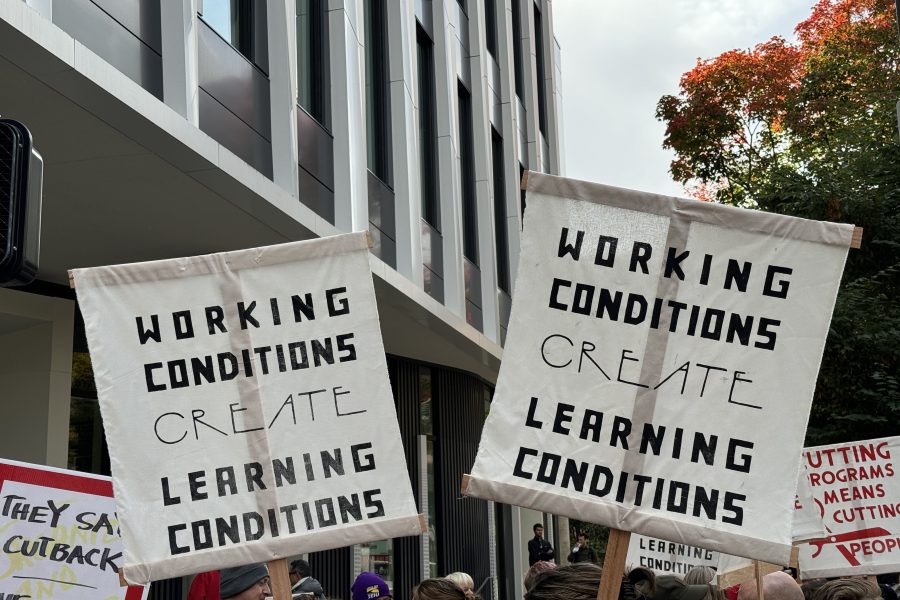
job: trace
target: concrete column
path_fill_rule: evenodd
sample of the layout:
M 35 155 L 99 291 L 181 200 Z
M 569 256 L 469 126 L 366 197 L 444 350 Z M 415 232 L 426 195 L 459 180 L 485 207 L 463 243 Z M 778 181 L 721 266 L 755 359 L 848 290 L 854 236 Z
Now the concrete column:
M 560 50 L 553 32 L 553 0 L 542 0 L 542 34 L 544 41 L 544 64 L 545 80 L 537 83 L 544 86 L 547 103 L 547 126 L 546 139 L 549 149 L 549 157 L 550 172 L 554 174 L 561 174 L 563 162 L 562 157 L 562 95 Z
M 469 30 L 471 86 L 473 121 L 474 158 L 475 168 L 479 266 L 481 274 L 483 333 L 493 341 L 500 343 L 500 322 L 497 295 L 496 242 L 493 201 L 492 142 L 490 115 L 490 104 L 493 100 L 488 81 L 489 58 L 486 51 L 485 7 L 483 2 L 469 3 Z
M 196 0 L 163 0 L 160 5 L 161 17 L 161 30 L 163 93 L 165 103 L 184 117 L 193 125 L 199 127 L 199 110 L 197 16 Z
M 273 182 L 294 197 L 299 197 L 298 153 L 297 134 L 297 107 L 296 4 L 295 0 L 269 0 L 266 13 L 267 19 L 270 93 L 271 131 L 271 145 L 273 168 Z
M 524 96 L 522 100 L 525 106 L 528 158 L 527 164 L 531 170 L 541 171 L 541 150 L 538 108 L 536 52 L 534 36 L 534 0 L 512 0 L 520 3 L 522 20 L 521 25 L 523 47 L 522 51 L 524 78 Z
M 498 62 L 500 66 L 501 133 L 504 141 L 504 156 L 503 160 L 505 185 L 504 196 L 506 212 L 510 275 L 510 280 L 514 287 L 520 250 L 521 226 L 520 185 L 519 162 L 527 163 L 527 156 L 522 161 L 518 154 L 518 130 L 515 89 L 513 44 L 519 42 L 513 38 L 512 13 L 512 3 L 521 0 L 498 0 L 498 9 L 502 8 L 498 16 Z
M 75 301 L 37 295 L 0 288 L 0 387 L 3 391 L 0 402 L 5 417 L 0 420 L 0 456 L 10 459 L 65 468 L 68 461 L 69 410 L 71 398 L 72 342 Z
M 365 69 L 363 46 L 364 34 L 363 8 L 361 0 L 329 0 L 328 10 L 331 95 L 332 133 L 334 137 L 335 226 L 343 232 L 368 230 L 367 163 L 364 85 Z
M 462 219 L 458 143 L 457 71 L 455 67 L 459 50 L 454 14 L 457 9 L 455 0 L 433 0 L 434 21 L 433 26 L 434 42 L 437 130 L 437 162 L 439 170 L 439 182 L 441 209 L 441 228 L 443 241 L 445 305 L 455 314 L 464 318 L 466 313 L 463 259 Z
M 421 243 L 421 199 L 417 112 L 416 25 L 414 0 L 392 0 L 388 5 L 387 18 L 391 116 L 392 155 L 395 211 L 396 245 L 396 269 L 419 288 L 423 287 L 422 248 Z

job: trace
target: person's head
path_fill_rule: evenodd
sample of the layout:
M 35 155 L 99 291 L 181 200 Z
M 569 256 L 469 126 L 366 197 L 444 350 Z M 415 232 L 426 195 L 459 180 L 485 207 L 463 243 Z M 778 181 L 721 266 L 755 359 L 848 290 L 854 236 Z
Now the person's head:
M 263 600 L 271 594 L 268 571 L 264 564 L 252 564 L 239 567 L 223 569 L 220 573 L 219 593 L 222 600 Z
M 351 587 L 352 596 L 352 600 L 376 600 L 380 598 L 392 598 L 392 595 L 386 582 L 375 573 L 367 572 L 362 572 L 356 578 Z
M 547 561 L 538 561 L 529 568 L 525 575 L 523 584 L 526 592 L 530 590 L 533 586 L 536 578 L 541 572 L 557 568 L 555 563 Z
M 542 538 L 544 533 L 544 528 L 542 524 L 541 523 L 537 523 L 533 525 L 533 532 L 536 538 L 537 537 Z
M 412 600 L 467 600 L 466 594 L 461 587 L 454 582 L 447 578 L 434 578 L 427 579 L 415 586 L 412 592 Z
M 577 543 L 581 546 L 585 546 L 588 544 L 589 538 L 587 533 L 583 531 L 577 534 Z
M 591 563 L 577 563 L 541 571 L 534 579 L 532 587 L 525 593 L 524 600 L 594 600 L 597 596 L 602 571 L 600 567 Z
M 291 585 L 294 585 L 302 579 L 310 575 L 310 567 L 308 562 L 302 559 L 298 559 L 290 563 L 289 574 Z
M 838 579 L 827 582 L 816 590 L 813 595 L 813 600 L 881 600 L 881 591 L 877 586 L 868 580 L 864 579 L 849 579 Z
M 687 584 L 677 577 L 669 575 L 656 576 L 651 570 L 644 568 L 637 568 L 628 573 L 628 578 L 633 585 L 638 596 L 646 600 L 704 600 L 711 589 L 708 585 L 691 585 Z
M 806 580 L 801 585 L 801 589 L 804 595 L 805 600 L 812 600 L 814 593 L 827 582 L 827 579 L 821 578 Z
M 701 565 L 693 568 L 684 576 L 683 580 L 686 585 L 708 585 L 708 591 L 705 600 L 725 600 L 725 594 L 716 584 L 715 578 L 716 576 L 716 570 L 707 565 Z
M 766 574 L 763 578 L 763 595 L 766 600 L 804 600 L 804 596 L 799 584 L 787 573 L 782 571 Z M 756 600 L 757 596 L 757 586 L 755 578 L 742 583 L 738 595 L 738 600 Z
M 469 574 L 462 572 L 453 572 L 444 577 L 458 586 L 469 598 L 474 597 L 474 582 L 472 578 Z

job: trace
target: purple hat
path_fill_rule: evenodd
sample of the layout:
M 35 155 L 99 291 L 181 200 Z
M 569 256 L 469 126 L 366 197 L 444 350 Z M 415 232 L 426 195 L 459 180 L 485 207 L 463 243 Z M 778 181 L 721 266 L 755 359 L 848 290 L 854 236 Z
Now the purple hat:
M 352 600 L 373 600 L 383 597 L 393 597 L 387 584 L 382 578 L 375 574 L 370 572 L 363 572 L 358 575 L 351 588 L 352 596 Z

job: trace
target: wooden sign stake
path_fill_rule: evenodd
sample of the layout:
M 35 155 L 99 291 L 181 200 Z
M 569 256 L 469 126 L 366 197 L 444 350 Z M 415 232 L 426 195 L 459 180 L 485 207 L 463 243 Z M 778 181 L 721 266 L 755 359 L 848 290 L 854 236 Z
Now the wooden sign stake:
M 761 569 L 759 560 L 754 560 L 754 567 L 757 586 L 757 600 L 764 600 L 763 581 L 763 574 Z
M 267 563 L 269 573 L 272 596 L 274 600 L 291 600 L 291 586 L 289 574 L 289 568 L 287 558 L 272 560 Z
M 618 600 L 630 539 L 631 532 L 611 528 L 608 541 L 597 598 L 597 600 Z

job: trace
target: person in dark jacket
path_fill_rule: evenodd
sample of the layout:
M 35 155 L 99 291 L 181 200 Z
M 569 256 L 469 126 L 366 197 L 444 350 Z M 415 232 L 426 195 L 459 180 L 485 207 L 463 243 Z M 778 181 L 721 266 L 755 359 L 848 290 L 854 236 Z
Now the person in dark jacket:
M 325 596 L 324 591 L 319 581 L 311 577 L 309 563 L 301 558 L 290 563 L 289 575 L 292 586 L 291 593 L 293 597 L 297 597 L 302 594 L 313 594 L 316 600 L 325 600 Z
M 553 561 L 555 556 L 554 550 L 551 544 L 543 538 L 544 529 L 542 524 L 538 523 L 533 526 L 534 538 L 528 541 L 529 563 L 529 567 L 540 561 Z
M 572 563 L 579 563 L 584 562 L 597 563 L 597 555 L 595 550 L 589 546 L 589 542 L 587 534 L 584 532 L 580 532 L 577 536 L 577 542 L 575 546 L 573 546 L 572 551 L 568 556 L 568 561 Z

